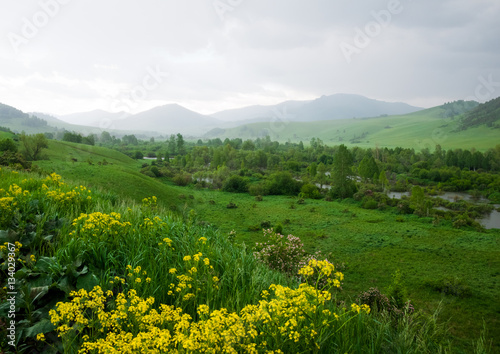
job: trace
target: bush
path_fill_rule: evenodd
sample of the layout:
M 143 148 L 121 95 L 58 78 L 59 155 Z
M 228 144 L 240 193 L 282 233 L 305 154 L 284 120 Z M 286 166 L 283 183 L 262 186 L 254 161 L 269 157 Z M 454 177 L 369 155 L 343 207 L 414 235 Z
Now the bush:
M 192 179 L 191 175 L 184 173 L 178 173 L 172 179 L 175 184 L 179 186 L 185 186 L 189 184 L 192 180 Z
M 224 182 L 222 189 L 224 191 L 234 193 L 244 193 L 248 191 L 248 180 L 238 175 L 233 175 Z
M 361 206 L 365 209 L 375 209 L 379 206 L 378 205 L 377 201 L 372 198 L 366 197 L 363 200 L 362 204 Z
M 266 183 L 269 194 L 274 195 L 297 195 L 300 191 L 301 186 L 301 182 L 294 180 L 291 174 L 286 172 L 279 172 L 269 176 L 269 178 Z
M 301 196 L 302 198 L 319 199 L 321 198 L 321 193 L 320 195 L 319 189 L 316 185 L 309 183 L 305 184 L 301 187 Z
M 260 228 L 263 229 L 267 229 L 272 227 L 272 225 L 270 221 L 264 221 L 260 223 Z
M 0 141 L 0 152 L 5 151 L 9 151 L 13 153 L 16 153 L 18 149 L 17 150 L 17 146 L 12 139 L 8 138 L 1 140 Z
M 283 272 L 291 276 L 295 276 L 303 263 L 306 255 L 302 242 L 299 238 L 292 235 L 285 236 L 275 232 L 273 229 L 264 230 L 264 237 L 268 239 L 265 243 L 257 243 L 254 249 L 254 257 L 262 262 L 270 268 L 276 270 Z
M 161 175 L 160 171 L 157 166 L 151 166 L 150 171 L 155 175 L 153 176 L 160 177 Z

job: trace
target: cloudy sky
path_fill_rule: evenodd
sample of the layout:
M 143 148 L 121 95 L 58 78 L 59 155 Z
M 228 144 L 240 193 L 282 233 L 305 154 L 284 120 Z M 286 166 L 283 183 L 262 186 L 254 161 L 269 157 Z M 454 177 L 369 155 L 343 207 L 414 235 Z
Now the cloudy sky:
M 285 100 L 303 100 L 336 93 L 354 93 L 381 100 L 406 102 L 417 106 L 428 107 L 459 99 L 487 100 L 500 96 L 500 0 L 369 0 L 359 1 L 337 0 L 104 0 L 58 0 L 16 1 L 0 0 L 0 102 L 23 110 L 62 114 L 99 109 L 134 113 L 167 103 L 177 103 L 204 114 L 254 104 L 275 104 Z

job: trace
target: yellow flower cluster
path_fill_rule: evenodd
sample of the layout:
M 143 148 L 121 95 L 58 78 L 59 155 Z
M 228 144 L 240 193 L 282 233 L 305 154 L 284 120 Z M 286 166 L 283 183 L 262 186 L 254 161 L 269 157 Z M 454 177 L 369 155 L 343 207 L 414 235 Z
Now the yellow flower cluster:
M 63 181 L 61 176 L 55 173 L 51 173 L 50 175 L 43 180 L 43 182 L 51 185 L 57 187 L 63 186 L 65 184 Z
M 151 196 L 153 197 L 148 197 L 143 199 L 142 202 L 143 209 L 144 208 L 155 208 L 157 205 L 157 197 L 155 196 Z
M 181 274 L 176 276 L 177 283 L 171 283 L 167 294 L 170 296 L 175 296 L 185 302 L 195 298 L 197 293 L 201 291 L 210 291 L 210 288 L 218 289 L 218 284 L 219 278 L 214 275 L 214 269 L 207 257 L 203 258 L 203 252 L 199 252 L 193 255 L 187 255 L 182 258 L 185 263 L 185 268 L 186 274 Z M 172 268 L 168 270 L 170 274 L 176 274 L 178 269 Z
M 366 304 L 358 305 L 354 303 L 351 305 L 351 309 L 354 313 L 355 312 L 359 314 L 362 311 L 366 313 L 366 314 L 370 313 L 370 309 L 369 305 Z
M 112 238 L 118 235 L 129 231 L 132 226 L 130 222 L 120 222 L 121 214 L 113 212 L 109 214 L 99 212 L 95 212 L 90 214 L 86 214 L 82 213 L 77 219 L 73 220 L 72 226 L 76 229 L 69 234 L 71 235 L 89 238 L 98 238 L 105 239 L 107 236 Z
M 335 268 L 334 265 L 326 260 L 320 261 L 313 259 L 307 263 L 309 264 L 299 270 L 298 274 L 304 277 L 307 283 L 315 285 L 316 287 L 324 289 L 333 287 L 340 288 L 341 284 L 341 281 L 343 281 L 344 277 L 343 273 L 339 272 L 335 272 Z
M 15 206 L 14 197 L 1 197 L 0 200 L 0 212 L 3 214 L 11 211 L 13 206 Z
M 98 285 L 90 292 L 80 290 L 71 294 L 74 298 L 69 302 L 57 304 L 56 309 L 50 312 L 51 321 L 63 340 L 73 338 L 69 333 L 94 333 L 91 337 L 82 338 L 80 353 L 96 352 L 101 353 L 115 353 L 145 351 L 158 352 L 192 352 L 229 353 L 246 352 L 251 353 L 268 352 L 281 353 L 274 348 L 313 348 L 320 349 L 318 333 L 325 327 L 331 326 L 340 318 L 324 308 L 325 303 L 331 299 L 331 293 L 324 291 L 320 291 L 306 284 L 301 284 L 297 290 L 279 285 L 272 285 L 267 293 L 271 299 L 262 299 L 258 305 L 247 305 L 240 313 L 230 312 L 223 308 L 210 311 L 210 307 L 204 304 L 198 306 L 197 310 L 200 320 L 196 322 L 187 314 L 183 314 L 181 309 L 174 306 L 160 305 L 158 310 L 153 309 L 154 298 L 143 299 L 137 296 L 137 292 L 133 290 L 113 296 L 112 292 L 104 293 Z M 135 268 L 128 271 L 137 272 Z
M 0 189 L 0 225 L 4 224 L 9 222 L 13 216 L 16 209 L 18 209 L 20 203 L 23 203 L 28 201 L 30 194 L 29 190 L 23 190 L 18 184 L 13 183 L 9 187 L 7 191 Z
M 10 196 L 8 195 L 15 197 L 29 196 L 30 194 L 31 193 L 27 190 L 25 190 L 23 191 L 22 187 L 21 187 L 14 183 L 15 184 L 10 185 L 9 188 L 7 195 Z
M 65 192 L 59 189 L 55 190 L 47 190 L 46 195 L 49 199 L 59 204 L 66 205 L 70 205 L 84 202 L 92 199 L 90 190 L 83 186 L 79 186 L 72 189 L 71 191 Z M 44 189 L 49 189 L 45 184 L 41 187 Z

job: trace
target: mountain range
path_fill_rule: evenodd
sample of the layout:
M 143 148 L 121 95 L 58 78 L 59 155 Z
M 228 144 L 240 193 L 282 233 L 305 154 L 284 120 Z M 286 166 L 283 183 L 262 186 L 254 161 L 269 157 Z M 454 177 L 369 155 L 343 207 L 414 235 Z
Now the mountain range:
M 72 114 L 57 117 L 65 122 L 97 127 L 133 131 L 143 131 L 156 132 L 160 134 L 171 134 L 180 133 L 192 136 L 202 136 L 209 131 L 215 128 L 225 129 L 248 123 L 257 122 L 289 121 L 304 122 L 338 119 L 372 117 L 384 115 L 405 114 L 418 111 L 422 108 L 412 106 L 405 103 L 392 103 L 371 99 L 363 96 L 350 94 L 337 94 L 306 101 L 286 101 L 275 105 L 263 106 L 257 105 L 217 112 L 210 115 L 204 115 L 190 110 L 177 104 L 169 104 L 153 108 L 149 110 L 132 115 L 124 113 L 112 113 L 100 110 Z

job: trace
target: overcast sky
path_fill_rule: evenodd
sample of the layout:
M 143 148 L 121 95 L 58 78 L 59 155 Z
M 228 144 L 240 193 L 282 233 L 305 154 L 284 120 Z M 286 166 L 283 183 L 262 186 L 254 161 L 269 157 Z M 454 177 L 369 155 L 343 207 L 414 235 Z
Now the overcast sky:
M 0 102 L 23 110 L 62 114 L 99 109 L 134 113 L 167 103 L 177 103 L 198 112 L 208 114 L 221 110 L 255 104 L 275 104 L 285 100 L 303 100 L 336 93 L 353 93 L 387 101 L 399 101 L 427 108 L 453 100 L 475 98 L 481 102 L 500 96 L 500 0 L 366 0 L 360 1 L 338 0 L 144 0 L 59 0 L 17 1 L 0 0 Z

